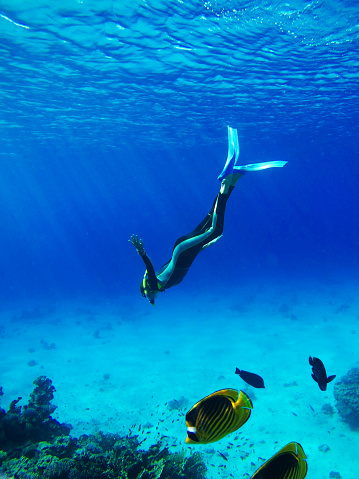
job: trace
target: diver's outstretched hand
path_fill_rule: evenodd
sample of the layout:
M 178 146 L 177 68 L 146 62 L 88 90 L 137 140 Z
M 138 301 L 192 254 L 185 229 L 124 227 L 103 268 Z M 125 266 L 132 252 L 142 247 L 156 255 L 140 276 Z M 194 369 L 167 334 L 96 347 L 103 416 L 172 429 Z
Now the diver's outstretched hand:
M 145 254 L 144 246 L 143 243 L 142 239 L 138 238 L 138 235 L 134 235 L 133 233 L 128 241 L 136 248 L 137 252 L 141 255 Z

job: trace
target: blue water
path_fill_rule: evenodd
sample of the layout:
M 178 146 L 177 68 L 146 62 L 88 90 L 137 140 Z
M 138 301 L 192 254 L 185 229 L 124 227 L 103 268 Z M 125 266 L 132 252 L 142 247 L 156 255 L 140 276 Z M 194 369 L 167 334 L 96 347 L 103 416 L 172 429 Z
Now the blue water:
M 275 292 L 277 314 L 284 284 L 288 297 L 296 297 L 299 282 L 311 296 L 305 306 L 316 304 L 316 288 L 336 292 L 336 285 L 345 283 L 353 295 L 358 280 L 359 262 L 358 184 L 359 180 L 359 68 L 359 7 L 354 0 L 311 1 L 95 0 L 48 2 L 41 0 L 0 0 L 0 250 L 0 308 L 23 308 L 24 314 L 15 313 L 16 327 L 27 326 L 27 321 L 50 306 L 73 303 L 101 305 L 112 301 L 124 306 L 122 321 L 148 308 L 151 320 L 162 322 L 161 305 L 169 311 L 194 310 L 187 317 L 196 335 L 196 316 L 202 296 L 206 298 L 205 313 L 218 298 L 240 310 L 246 301 L 237 293 L 251 284 L 256 310 Z M 168 260 L 177 237 L 190 233 L 208 212 L 221 184 L 217 179 L 227 157 L 227 124 L 238 129 L 242 164 L 272 160 L 289 161 L 284 168 L 246 174 L 239 182 L 228 203 L 223 239 L 197 257 L 183 283 L 158 298 L 154 309 L 138 293 L 145 267 L 128 240 L 133 232 L 141 237 L 156 269 Z M 318 353 L 330 355 L 331 370 L 345 354 L 344 374 L 356 358 L 348 331 L 348 347 L 324 348 Z M 302 328 L 315 345 L 314 324 L 328 312 L 305 316 L 309 325 Z M 305 357 L 319 354 L 296 343 L 294 349 Z M 258 327 L 262 354 L 269 348 L 265 333 Z M 348 306 L 343 299 L 341 304 L 327 303 L 339 314 Z M 318 341 L 331 345 L 336 340 L 318 333 Z M 279 319 L 274 315 L 267 318 L 268 330 Z M 178 397 L 189 393 L 178 386 Z M 314 455 L 312 463 L 324 460 Z M 329 332 L 322 323 L 320 331 Z
M 353 1 L 314 2 L 154 1 L 66 1 L 57 7 L 39 0 L 27 3 L 1 0 L 0 5 L 0 110 L 1 158 L 0 162 L 1 240 L 1 296 L 3 301 L 29 298 L 120 295 L 137 289 L 143 273 L 142 263 L 127 241 L 131 233 L 139 234 L 157 268 L 168 260 L 175 238 L 192 230 L 208 211 L 219 187 L 217 178 L 227 155 L 226 125 L 238 128 L 243 163 L 270 160 L 289 160 L 285 169 L 248 175 L 233 194 L 228 207 L 224 238 L 215 246 L 198 257 L 182 286 L 182 294 L 197 288 L 213 288 L 239 281 L 245 283 L 247 276 L 275 279 L 276 275 L 318 277 L 358 274 L 358 217 L 355 206 L 358 200 L 358 31 L 356 25 L 359 9 Z

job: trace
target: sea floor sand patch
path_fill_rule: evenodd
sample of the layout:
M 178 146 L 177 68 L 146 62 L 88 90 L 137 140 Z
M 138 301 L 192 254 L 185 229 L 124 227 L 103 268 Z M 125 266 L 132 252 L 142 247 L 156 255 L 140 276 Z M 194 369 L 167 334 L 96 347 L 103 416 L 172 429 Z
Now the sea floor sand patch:
M 333 295 L 333 286 L 310 288 L 307 283 L 305 289 L 296 288 L 295 293 L 281 289 L 266 290 L 260 301 L 253 299 L 245 304 L 231 296 L 210 303 L 207 297 L 191 299 L 178 308 L 159 305 L 147 312 L 144 304 L 136 314 L 135 308 L 121 309 L 121 301 L 94 307 L 84 303 L 67 303 L 50 310 L 45 307 L 23 312 L 14 310 L 1 312 L 1 333 L 2 367 L 0 384 L 5 392 L 0 401 L 3 409 L 15 398 L 22 396 L 24 403 L 33 388 L 32 381 L 40 375 L 46 375 L 52 380 L 56 390 L 54 402 L 58 407 L 54 415 L 59 421 L 72 424 L 74 436 L 99 430 L 118 433 L 139 435 L 144 447 L 157 440 L 174 449 L 189 448 L 184 443 L 186 435 L 185 414 L 196 401 L 217 390 L 228 387 L 242 389 L 252 398 L 254 407 L 250 420 L 239 430 L 216 443 L 192 448 L 203 453 L 208 467 L 208 477 L 245 477 L 252 474 L 260 465 L 288 442 L 295 441 L 301 443 L 308 458 L 308 479 L 328 479 L 332 477 L 359 477 L 359 464 L 354 461 L 359 444 L 359 432 L 350 430 L 340 419 L 335 407 L 332 382 L 324 393 L 313 380 L 308 360 L 309 355 L 320 357 L 324 361 L 328 375 L 336 374 L 338 379 L 352 367 L 358 367 L 357 338 L 359 331 L 357 301 L 350 288 L 343 285 Z M 260 374 L 264 378 L 266 389 L 255 389 L 245 384 L 235 373 L 235 367 Z M 251 297 L 252 287 L 241 291 L 239 297 Z

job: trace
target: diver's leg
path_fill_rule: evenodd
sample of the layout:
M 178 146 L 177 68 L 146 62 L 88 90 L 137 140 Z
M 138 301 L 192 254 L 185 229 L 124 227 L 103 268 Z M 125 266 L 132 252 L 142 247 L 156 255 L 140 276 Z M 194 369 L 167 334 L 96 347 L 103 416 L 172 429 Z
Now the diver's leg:
M 228 199 L 234 188 L 228 181 L 224 182 L 225 178 L 222 182 L 220 193 L 216 197 L 214 201 L 211 209 L 204 219 L 199 223 L 193 231 L 186 235 L 182 236 L 176 240 L 173 250 L 180 243 L 186 240 L 194 237 L 199 236 L 209 229 L 212 225 L 213 221 L 213 215 L 216 208 L 216 218 L 217 224 L 222 225 L 222 232 L 223 230 L 224 219 L 226 204 Z M 236 174 L 232 176 L 231 181 L 237 181 L 243 174 Z M 235 176 L 239 178 L 234 179 Z M 225 182 L 225 188 L 223 185 Z
M 212 207 L 208 214 L 196 228 L 190 233 L 177 239 L 172 251 L 172 256 L 177 248 L 181 246 L 181 244 L 185 244 L 189 247 L 182 251 L 178 258 L 177 263 L 181 268 L 188 267 L 193 261 L 199 252 L 207 245 L 214 242 L 222 236 L 223 232 L 226 207 L 228 199 L 234 188 L 234 186 L 229 185 L 226 193 L 219 193 L 215 199 Z
M 166 284 L 166 287 L 170 287 L 180 282 L 187 273 L 189 268 L 197 256 L 203 249 L 217 241 L 221 237 L 223 232 L 225 211 L 227 201 L 234 187 L 230 187 L 228 194 L 218 194 L 215 200 L 214 205 L 204 220 L 189 234 L 178 239 L 173 248 L 171 260 L 165 265 L 165 269 L 158 275 L 158 279 Z
M 196 228 L 192 232 L 177 239 L 173 248 L 171 258 L 166 264 L 161 267 L 156 277 L 164 284 L 166 288 L 171 287 L 182 281 L 192 263 L 196 257 L 207 244 L 220 237 L 223 231 L 224 217 L 226 203 L 233 188 L 226 194 L 218 194 L 214 201 L 212 208 L 206 216 Z

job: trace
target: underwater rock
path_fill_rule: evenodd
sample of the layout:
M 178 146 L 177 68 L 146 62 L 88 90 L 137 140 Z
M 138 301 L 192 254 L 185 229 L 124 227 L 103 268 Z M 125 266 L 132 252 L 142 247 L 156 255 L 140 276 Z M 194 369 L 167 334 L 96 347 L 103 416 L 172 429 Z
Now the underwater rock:
M 297 380 L 296 382 L 294 379 L 294 381 L 283 383 L 283 387 L 289 388 L 290 387 L 294 387 L 298 386 Z
M 176 479 L 204 479 L 207 469 L 199 452 L 187 457 L 185 448 L 181 452 L 172 453 L 167 447 L 163 448 L 159 442 L 151 446 L 147 451 L 141 450 L 137 435 L 123 436 L 99 432 L 92 435 L 83 435 L 78 438 L 72 438 L 69 434 L 71 426 L 60 424 L 49 415 L 57 408 L 50 404 L 55 390 L 50 379 L 42 376 L 34 381 L 35 387 L 27 406 L 19 406 L 20 397 L 12 402 L 8 412 L 0 408 L 0 468 L 6 474 L 17 479 L 93 479 L 102 477 L 108 479 L 163 479 L 167 478 Z
M 326 403 L 321 407 L 321 411 L 326 415 L 332 417 L 334 416 L 334 409 L 330 403 Z
M 171 410 L 179 410 L 187 408 L 187 407 L 189 403 L 188 399 L 187 399 L 183 396 L 182 396 L 178 399 L 174 399 L 169 401 L 168 404 L 168 409 Z
M 335 384 L 333 393 L 336 400 L 336 407 L 342 420 L 347 423 L 352 430 L 359 430 L 359 368 L 352 368 Z
M 32 367 L 37 365 L 39 364 L 38 362 L 34 360 L 31 360 L 27 362 L 28 366 Z
M 48 342 L 42 339 L 41 338 L 40 343 L 43 348 L 44 349 L 49 350 L 56 349 L 56 344 L 53 342 L 49 344 Z
M 325 453 L 329 451 L 330 451 L 330 447 L 326 444 L 323 444 L 319 446 L 318 449 L 320 451 Z
M 33 383 L 36 387 L 31 394 L 27 405 L 19 407 L 18 403 L 22 398 L 20 397 L 12 401 L 7 412 L 0 408 L 0 448 L 6 452 L 11 456 L 11 451 L 22 446 L 28 442 L 48 441 L 54 439 L 59 435 L 69 433 L 72 427 L 65 424 L 61 424 L 50 416 L 57 407 L 51 403 L 55 389 L 52 385 L 52 381 L 44 376 L 39 376 Z

